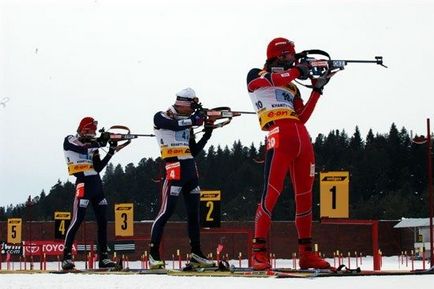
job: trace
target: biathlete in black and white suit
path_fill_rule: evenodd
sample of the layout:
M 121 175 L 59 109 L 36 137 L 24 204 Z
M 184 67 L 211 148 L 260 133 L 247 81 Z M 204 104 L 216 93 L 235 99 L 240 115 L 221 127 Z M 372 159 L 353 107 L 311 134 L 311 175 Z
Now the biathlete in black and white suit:
M 88 205 L 91 204 L 94 211 L 98 227 L 98 232 L 99 268 L 115 267 L 116 263 L 109 259 L 107 252 L 107 220 L 106 215 L 107 201 L 104 195 L 102 182 L 99 174 L 108 163 L 114 153 L 117 144 L 114 142 L 110 142 L 110 148 L 106 156 L 101 160 L 99 155 L 98 148 L 103 147 L 107 145 L 108 139 L 96 138 L 97 122 L 91 117 L 86 117 L 81 120 L 76 135 L 68 135 L 65 139 L 63 145 L 65 157 L 67 163 L 69 175 L 74 175 L 76 178 L 76 189 L 73 207 L 72 221 L 66 233 L 64 247 L 64 256 L 62 266 L 63 270 L 70 270 L 74 268 L 71 251 L 76 233 L 84 219 Z
M 194 158 L 204 147 L 206 143 L 211 136 L 213 127 L 205 125 L 205 132 L 200 140 L 196 143 L 192 126 L 201 126 L 205 120 L 205 116 L 199 112 L 194 113 L 195 105 L 199 101 L 193 89 L 187 88 L 178 92 L 175 104 L 166 111 L 155 113 L 154 120 L 155 133 L 160 149 L 162 158 L 165 162 L 166 173 L 162 191 L 160 210 L 151 228 L 150 254 L 149 259 L 151 268 L 163 268 L 165 264 L 160 257 L 159 247 L 165 225 L 173 213 L 179 196 L 183 196 L 188 218 L 188 232 L 191 248 L 191 265 L 198 267 L 209 267 L 214 265 L 213 261 L 208 260 L 201 251 L 200 242 L 200 216 L 199 212 L 200 202 L 200 192 L 197 169 Z

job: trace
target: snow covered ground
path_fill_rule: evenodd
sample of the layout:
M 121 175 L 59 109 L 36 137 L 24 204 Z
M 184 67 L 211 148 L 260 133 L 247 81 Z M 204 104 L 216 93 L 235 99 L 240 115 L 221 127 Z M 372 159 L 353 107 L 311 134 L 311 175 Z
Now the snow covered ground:
M 0 279 L 0 289 L 26 289 L 30 288 L 47 289 L 75 289 L 79 288 L 86 289 L 114 289 L 120 288 L 149 289 L 156 288 L 193 289 L 198 288 L 215 289 L 230 288 L 245 289 L 288 288 L 323 289 L 327 288 L 340 289 L 386 289 L 390 288 L 397 289 L 404 289 L 415 288 L 419 289 L 430 288 L 434 282 L 434 275 L 393 276 L 337 277 L 302 279 L 247 278 L 237 277 L 184 277 L 160 275 L 114 275 L 68 274 L 50 274 L 46 273 L 34 274 L 25 274 L 17 273 L 5 274 L 5 263 L 3 263 Z M 382 270 L 397 270 L 410 271 L 412 266 L 410 261 L 398 262 L 398 257 L 383 257 Z M 368 270 L 372 269 L 372 257 L 364 257 L 361 268 Z M 292 267 L 292 260 L 277 260 L 276 267 Z M 57 270 L 57 261 L 46 265 L 51 270 Z M 140 268 L 140 262 L 129 262 L 130 268 Z M 415 261 L 414 269 L 422 269 L 422 261 Z M 84 268 L 83 262 L 77 262 L 77 268 Z M 238 261 L 231 261 L 230 263 L 238 266 Z M 352 267 L 355 267 L 355 260 L 351 259 Z M 19 269 L 19 264 L 14 264 L 14 269 Z M 167 267 L 171 268 L 173 263 L 169 262 Z M 39 263 L 34 267 L 39 270 Z M 333 263 L 332 259 L 328 261 Z

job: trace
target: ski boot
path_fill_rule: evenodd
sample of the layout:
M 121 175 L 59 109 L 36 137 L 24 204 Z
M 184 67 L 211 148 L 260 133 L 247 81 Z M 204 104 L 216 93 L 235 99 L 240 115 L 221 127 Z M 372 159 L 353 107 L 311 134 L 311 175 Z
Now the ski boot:
M 108 257 L 108 253 L 106 252 L 104 252 L 100 254 L 99 261 L 99 268 L 116 268 L 117 266 L 117 264 Z
M 263 270 L 267 270 L 271 268 L 270 260 L 269 259 L 266 248 L 266 240 L 262 238 L 255 238 L 251 241 L 253 242 L 252 246 L 253 250 L 251 259 L 251 263 L 253 270 L 261 271 Z
M 72 259 L 72 254 L 70 253 L 65 253 L 62 262 L 62 269 L 65 270 L 73 270 L 75 267 L 75 265 Z
M 316 253 L 312 251 L 311 243 L 311 239 L 307 239 L 300 239 L 299 242 L 299 250 L 300 256 L 299 265 L 301 269 L 307 269 L 311 268 L 316 269 L 327 269 L 331 268 L 330 264 L 322 258 Z
M 193 268 L 207 268 L 216 266 L 216 264 L 214 261 L 207 259 L 207 257 L 200 251 L 202 250 L 196 250 L 191 253 L 190 264 Z
M 154 249 L 152 246 L 150 252 L 149 257 L 149 261 L 150 269 L 164 269 L 165 267 L 165 262 L 161 260 L 159 252 L 159 249 Z

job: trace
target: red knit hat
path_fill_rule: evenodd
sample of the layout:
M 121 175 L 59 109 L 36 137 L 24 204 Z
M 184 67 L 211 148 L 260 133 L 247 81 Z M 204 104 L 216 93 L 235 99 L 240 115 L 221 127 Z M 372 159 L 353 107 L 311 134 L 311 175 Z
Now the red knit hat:
M 282 55 L 289 54 L 295 54 L 295 50 L 294 43 L 288 39 L 279 37 L 274 39 L 268 44 L 267 51 L 267 60 L 278 57 Z
M 97 130 L 97 121 L 93 120 L 95 119 L 91 117 L 84 117 L 80 122 L 77 131 L 79 134 L 85 133 L 89 131 L 94 132 Z

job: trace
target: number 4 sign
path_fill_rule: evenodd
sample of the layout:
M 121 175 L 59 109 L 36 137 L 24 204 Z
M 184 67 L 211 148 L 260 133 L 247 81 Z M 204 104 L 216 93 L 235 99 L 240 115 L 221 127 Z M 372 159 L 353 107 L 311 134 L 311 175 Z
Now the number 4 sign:
M 349 218 L 349 171 L 335 171 L 333 172 L 320 172 L 320 217 L 339 218 Z
M 56 211 L 55 213 L 54 211 L 55 229 L 55 239 L 64 239 L 68 228 L 69 228 L 70 223 L 71 219 L 71 213 L 69 212 L 64 212 Z

